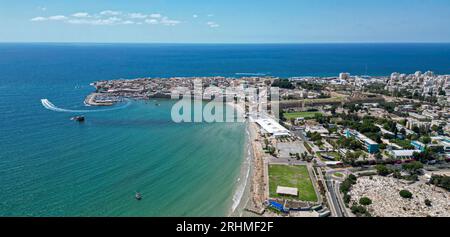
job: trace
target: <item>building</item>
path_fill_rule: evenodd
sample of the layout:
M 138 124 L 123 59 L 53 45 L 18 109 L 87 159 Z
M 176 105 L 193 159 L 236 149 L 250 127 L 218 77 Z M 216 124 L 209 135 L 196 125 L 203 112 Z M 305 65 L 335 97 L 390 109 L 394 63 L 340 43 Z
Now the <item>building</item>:
M 276 189 L 277 194 L 283 195 L 294 196 L 294 197 L 298 196 L 298 190 L 297 188 L 285 187 L 281 186 L 277 186 L 277 191 Z
M 325 164 L 330 167 L 335 167 L 344 165 L 343 164 L 343 162 L 341 161 L 326 161 Z
M 339 75 L 339 79 L 342 80 L 346 80 L 350 78 L 350 74 L 348 73 L 342 72 L 344 73 L 340 73 Z
M 322 135 L 322 134 L 326 135 L 330 133 L 329 132 L 328 129 L 324 128 L 323 125 L 317 125 L 313 126 L 307 125 L 305 128 L 305 132 L 318 133 Z
M 362 134 L 354 130 L 347 129 L 345 132 L 345 135 L 347 138 L 352 137 L 354 138 L 362 144 L 369 153 L 374 154 L 378 152 L 379 152 L 379 144 Z
M 417 113 L 411 112 L 408 113 L 410 117 L 415 119 L 419 121 L 428 121 L 429 119 L 428 117 Z
M 394 133 L 383 128 L 383 126 L 376 124 L 375 125 L 380 128 L 381 133 L 384 135 L 386 134 L 391 136 L 394 137 L 395 137 L 395 134 Z
M 426 145 L 424 143 L 417 141 L 412 141 L 410 144 L 416 148 L 418 150 L 423 151 L 421 152 L 425 151 Z
M 269 118 L 266 118 L 262 119 L 256 119 L 255 122 L 264 130 L 263 133 L 266 133 L 276 137 L 290 136 L 289 130 L 288 130 L 278 123 L 278 122 L 273 119 Z
M 419 150 L 392 150 L 391 149 L 390 154 L 394 159 L 409 159 L 413 158 L 413 154 L 416 153 L 421 153 L 421 151 Z
M 443 152 L 450 154 L 450 138 L 446 136 L 434 136 L 436 137 L 431 137 L 432 141 L 443 147 Z

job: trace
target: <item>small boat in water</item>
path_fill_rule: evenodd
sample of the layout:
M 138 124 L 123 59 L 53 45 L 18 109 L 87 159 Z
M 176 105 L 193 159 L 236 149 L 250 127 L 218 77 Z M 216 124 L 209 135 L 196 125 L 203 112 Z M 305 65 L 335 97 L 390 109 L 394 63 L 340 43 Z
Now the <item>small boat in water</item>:
M 137 192 L 136 191 L 135 197 L 137 201 L 138 199 L 138 201 L 142 199 L 142 197 L 141 193 Z
M 71 118 L 72 121 L 83 122 L 85 121 L 85 117 L 83 116 L 76 116 Z

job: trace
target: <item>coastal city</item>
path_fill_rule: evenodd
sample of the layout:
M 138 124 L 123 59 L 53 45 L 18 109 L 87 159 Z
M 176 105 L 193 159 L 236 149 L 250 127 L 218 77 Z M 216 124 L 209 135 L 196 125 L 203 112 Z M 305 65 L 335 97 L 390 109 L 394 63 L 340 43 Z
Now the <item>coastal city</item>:
M 417 72 L 410 74 L 393 73 L 389 76 L 356 76 L 343 72 L 333 77 L 299 77 L 283 78 L 266 76 L 236 77 L 190 77 L 125 79 L 93 82 L 96 91 L 86 97 L 85 104 L 93 106 L 110 106 L 127 99 L 142 100 L 173 99 L 175 94 L 181 94 L 180 88 L 186 88 L 189 94 L 195 95 L 195 82 L 200 80 L 204 89 L 213 86 L 226 92 L 217 101 L 230 101 L 239 110 L 247 125 L 251 160 L 251 175 L 249 179 L 249 197 L 244 206 L 243 216 L 340 217 L 450 217 L 450 75 L 437 75 L 431 71 Z M 277 88 L 277 96 L 264 94 L 257 99 L 238 99 L 240 90 L 228 88 L 257 88 L 261 92 Z

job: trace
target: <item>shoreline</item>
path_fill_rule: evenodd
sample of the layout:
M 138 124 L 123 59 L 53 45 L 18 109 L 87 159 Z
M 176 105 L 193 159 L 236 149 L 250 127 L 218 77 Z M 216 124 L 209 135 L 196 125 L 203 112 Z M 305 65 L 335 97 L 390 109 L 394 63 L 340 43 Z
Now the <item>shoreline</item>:
M 250 193 L 250 187 L 249 182 L 252 176 L 253 172 L 253 162 L 252 164 L 253 156 L 253 152 L 251 148 L 251 140 L 249 130 L 248 120 L 245 124 L 245 141 L 243 153 L 243 158 L 238 178 L 236 183 L 236 187 L 233 193 L 232 198 L 232 205 L 230 208 L 229 214 L 226 216 L 233 217 L 242 217 L 245 211 L 245 208 L 250 198 L 249 191 Z
M 256 124 L 249 119 L 246 123 L 247 149 L 247 160 L 245 160 L 243 164 L 248 163 L 248 172 L 246 178 L 246 186 L 242 197 L 237 209 L 232 214 L 236 215 L 238 210 L 239 217 L 243 217 L 262 216 L 265 208 L 263 204 L 265 200 L 265 192 L 264 169 L 264 158 L 258 146 L 258 129 L 256 128 Z M 242 175 L 242 167 L 241 169 L 241 177 Z

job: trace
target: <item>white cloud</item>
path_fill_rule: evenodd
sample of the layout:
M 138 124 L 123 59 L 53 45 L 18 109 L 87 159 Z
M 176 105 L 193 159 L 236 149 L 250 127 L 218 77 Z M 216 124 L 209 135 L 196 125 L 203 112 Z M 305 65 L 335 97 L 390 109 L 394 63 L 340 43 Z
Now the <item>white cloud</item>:
M 199 15 L 195 14 L 191 17 L 196 18 L 198 18 L 198 16 Z
M 122 19 L 117 17 L 110 17 L 110 18 L 98 20 L 95 21 L 95 24 L 102 25 L 113 25 L 122 23 Z
M 163 17 L 161 21 L 161 24 L 169 26 L 174 26 L 180 24 L 181 22 L 177 20 L 172 20 L 166 17 Z
M 101 19 L 81 18 L 74 19 L 70 19 L 66 22 L 70 24 L 87 25 L 110 25 L 127 24 L 131 24 L 134 22 L 128 21 L 124 21 L 120 18 L 116 17 L 108 17 L 110 18 Z
M 54 15 L 56 16 L 52 16 L 48 17 L 48 20 L 55 20 L 57 21 L 62 20 L 66 20 L 67 18 L 66 16 L 62 15 Z
M 101 12 L 100 11 L 100 15 L 115 16 L 120 15 L 123 13 L 119 11 L 106 10 Z
M 162 16 L 162 15 L 158 13 L 154 13 L 149 16 L 152 18 L 161 18 Z
M 32 21 L 45 21 L 48 19 L 44 17 L 40 17 L 39 15 L 39 17 L 35 17 L 29 20 Z
M 158 20 L 154 19 L 148 19 L 144 21 L 146 22 L 145 23 L 154 25 L 159 23 Z
M 217 28 L 221 26 L 215 22 L 211 21 L 206 23 L 210 28 Z
M 84 19 L 69 19 L 67 22 L 67 23 L 72 24 L 91 24 L 92 20 Z
M 135 22 L 130 20 L 126 20 L 121 23 L 125 25 L 135 24 Z
M 83 12 L 78 12 L 71 15 L 74 17 L 81 18 L 90 17 L 89 13 Z
M 160 24 L 166 26 L 173 26 L 177 25 L 181 23 L 181 21 L 172 19 L 168 17 L 158 13 L 154 13 L 149 15 L 137 12 L 129 13 L 125 13 L 118 11 L 107 10 L 91 14 L 87 12 L 76 12 L 72 14 L 67 16 L 61 15 L 56 15 L 47 17 L 37 16 L 29 20 L 34 22 L 43 21 L 59 21 L 70 24 L 85 25 L 128 25 L 137 24 L 135 25 L 149 24 L 153 25 Z
M 129 18 L 134 19 L 143 19 L 147 18 L 147 15 L 146 14 L 138 13 L 130 13 L 129 16 Z

